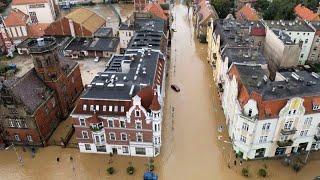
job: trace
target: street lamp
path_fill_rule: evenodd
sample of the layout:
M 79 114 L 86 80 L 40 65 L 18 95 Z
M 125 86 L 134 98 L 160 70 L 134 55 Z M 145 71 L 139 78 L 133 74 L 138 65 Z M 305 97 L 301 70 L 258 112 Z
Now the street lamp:
M 17 150 L 13 142 L 11 145 L 5 148 L 5 150 L 9 150 L 12 146 L 14 150 L 17 157 L 18 162 L 21 164 L 22 167 L 24 165 L 23 162 L 22 156 L 18 154 Z

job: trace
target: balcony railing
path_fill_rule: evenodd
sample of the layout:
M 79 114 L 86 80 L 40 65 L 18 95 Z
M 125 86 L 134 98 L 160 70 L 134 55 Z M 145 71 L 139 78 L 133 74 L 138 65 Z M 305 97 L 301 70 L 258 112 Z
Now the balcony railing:
M 98 123 L 100 124 L 90 125 L 90 129 L 94 132 L 98 132 L 102 130 L 104 128 L 102 123 Z
M 247 116 L 243 113 L 239 115 L 241 116 L 240 117 L 251 122 L 255 123 L 257 118 L 256 116 L 252 117 Z
M 280 147 L 283 147 L 290 146 L 294 143 L 293 142 L 292 140 L 285 140 L 283 141 L 277 141 L 277 145 Z
M 296 128 L 291 128 L 293 129 L 281 129 L 281 134 L 284 135 L 290 135 L 295 134 L 296 130 L 297 132 Z
M 314 135 L 314 140 L 316 141 L 320 141 L 320 135 Z

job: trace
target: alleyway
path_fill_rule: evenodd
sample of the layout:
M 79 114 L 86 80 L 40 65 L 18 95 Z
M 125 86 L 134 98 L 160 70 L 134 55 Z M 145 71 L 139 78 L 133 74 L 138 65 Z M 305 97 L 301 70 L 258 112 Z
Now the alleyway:
M 228 161 L 234 161 L 224 129 L 222 140 L 218 141 L 217 127 L 224 124 L 225 122 L 211 75 L 211 71 L 206 59 L 207 45 L 198 43 L 193 33 L 193 26 L 191 20 L 191 12 L 188 18 L 186 6 L 177 4 L 173 15 L 175 19 L 174 26 L 177 31 L 173 36 L 171 61 L 168 85 L 175 83 L 182 89 L 179 94 L 167 88 L 166 96 L 165 117 L 163 127 L 162 147 L 160 156 L 155 159 L 155 170 L 161 180 L 211 180 L 234 179 L 243 179 L 240 172 L 242 167 L 249 167 L 251 179 L 257 178 L 257 169 L 267 165 L 270 179 L 311 179 L 318 175 L 320 164 L 320 160 L 310 162 L 298 173 L 294 173 L 290 168 L 282 166 L 279 160 L 272 160 L 244 162 L 242 166 L 235 167 L 231 164 L 231 169 L 227 168 Z M 116 171 L 114 175 L 108 176 L 106 171 L 110 157 L 104 154 L 89 154 L 79 153 L 79 149 L 64 149 L 54 146 L 37 150 L 35 158 L 31 157 L 30 149 L 24 153 L 20 147 L 17 152 L 23 156 L 23 166 L 19 165 L 15 152 L 11 149 L 7 151 L 0 151 L 0 179 L 25 180 L 52 180 L 72 179 L 87 180 L 107 179 L 122 180 L 141 180 L 143 173 L 146 169 L 147 158 L 116 156 L 111 158 Z M 137 170 L 134 176 L 126 175 L 126 168 L 131 161 Z M 55 161 L 58 156 L 60 161 Z

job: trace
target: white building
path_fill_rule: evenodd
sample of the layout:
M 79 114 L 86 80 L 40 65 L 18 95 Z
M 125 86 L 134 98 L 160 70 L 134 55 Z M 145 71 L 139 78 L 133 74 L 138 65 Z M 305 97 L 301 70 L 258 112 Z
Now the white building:
M 55 8 L 54 5 L 54 1 L 52 0 L 13 0 L 12 3 L 12 8 L 14 8 L 18 9 L 29 16 L 32 23 L 52 23 L 56 18 Z
M 129 24 L 121 24 L 119 28 L 119 34 L 120 42 L 119 47 L 120 45 L 120 51 L 122 52 L 127 48 L 130 41 L 134 34 L 135 30 L 134 31 L 134 26 Z
M 229 132 L 229 135 L 232 140 L 234 150 L 245 159 L 251 159 L 287 155 L 293 153 L 300 153 L 303 151 L 318 150 L 320 147 L 320 94 L 318 90 L 320 85 L 320 76 L 315 73 L 310 73 L 305 71 L 293 72 L 285 72 L 277 73 L 276 80 L 271 82 L 268 78 L 267 73 L 258 65 L 233 64 L 229 70 L 222 98 L 222 104 Z
M 297 20 L 293 21 L 285 21 L 282 20 L 278 21 L 264 21 L 265 25 L 269 28 L 273 30 L 280 30 L 282 31 L 290 37 L 292 42 L 295 44 L 299 44 L 301 46 L 301 50 L 299 55 L 298 64 L 303 65 L 307 60 L 309 56 L 310 50 L 312 46 L 313 41 L 315 34 L 315 30 L 310 27 L 306 22 Z

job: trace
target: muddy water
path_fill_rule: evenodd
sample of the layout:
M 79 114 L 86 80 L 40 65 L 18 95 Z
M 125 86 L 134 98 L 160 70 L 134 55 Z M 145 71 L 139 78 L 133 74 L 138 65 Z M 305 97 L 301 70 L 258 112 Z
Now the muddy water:
M 232 164 L 229 170 L 227 163 L 234 160 L 229 144 L 218 140 L 220 134 L 216 130 L 219 125 L 224 124 L 224 119 L 213 83 L 211 72 L 206 60 L 206 45 L 196 43 L 191 22 L 187 15 L 187 11 L 184 6 L 178 5 L 175 8 L 176 25 L 177 31 L 174 35 L 169 83 L 174 83 L 180 86 L 182 92 L 176 93 L 167 88 L 165 118 L 163 126 L 163 144 L 160 156 L 155 159 L 155 168 L 161 180 L 195 180 L 243 179 L 240 174 L 241 167 L 249 167 L 251 179 L 257 179 L 257 170 L 266 164 L 270 179 L 311 179 L 319 174 L 320 160 L 311 161 L 297 174 L 290 169 L 281 165 L 280 161 L 272 160 L 244 162 L 240 168 L 239 160 L 235 168 Z M 0 151 L 0 179 L 25 180 L 33 179 L 40 180 L 60 180 L 68 179 L 91 180 L 108 179 L 121 180 L 142 179 L 142 175 L 146 168 L 147 159 L 115 156 L 111 158 L 105 155 L 79 153 L 78 149 L 64 149 L 52 146 L 40 149 L 37 153 L 35 158 L 31 157 L 30 151 L 24 152 L 19 147 L 17 152 L 23 156 L 24 166 L 18 164 L 15 152 L 11 149 L 7 151 Z M 132 162 L 137 171 L 134 176 L 127 175 L 125 170 L 129 162 Z M 112 165 L 116 170 L 116 174 L 109 176 L 105 172 L 111 159 Z M 228 141 L 224 130 L 222 139 Z M 61 162 L 55 161 L 58 156 Z M 74 157 L 72 162 L 70 156 Z

